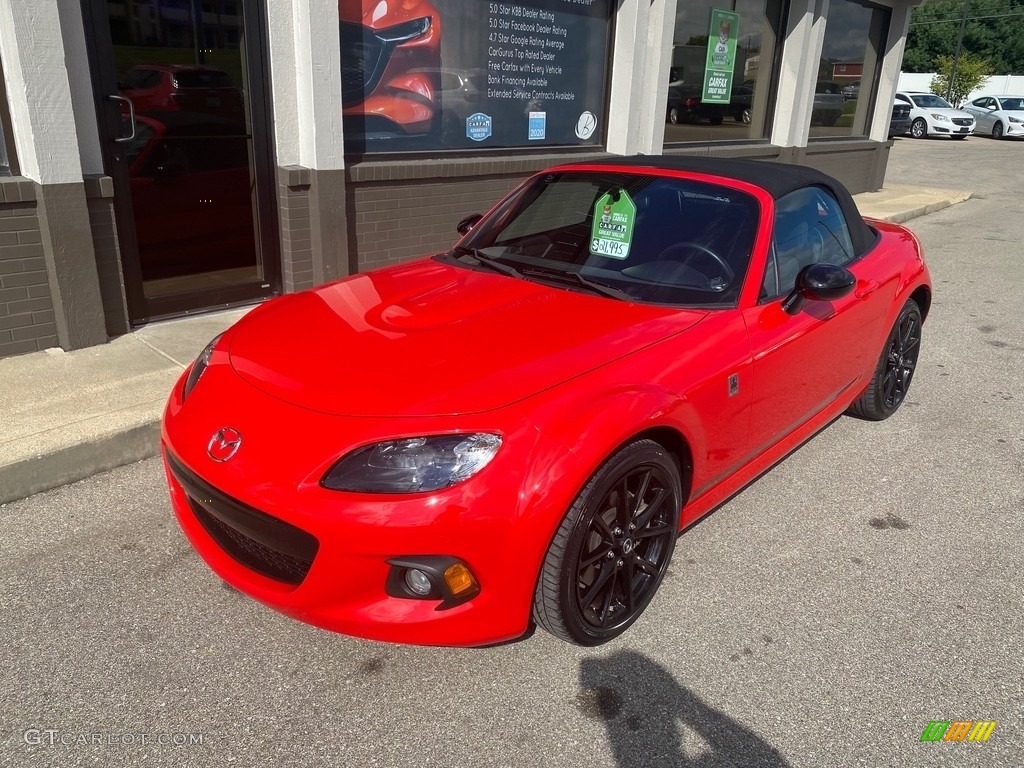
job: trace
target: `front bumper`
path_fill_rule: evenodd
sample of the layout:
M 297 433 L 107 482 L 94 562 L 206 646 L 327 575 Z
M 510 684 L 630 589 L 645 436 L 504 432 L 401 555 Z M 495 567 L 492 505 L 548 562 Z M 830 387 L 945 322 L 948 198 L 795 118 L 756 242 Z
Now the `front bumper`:
M 962 126 L 946 123 L 932 122 L 929 129 L 934 133 L 944 135 L 969 135 L 973 134 L 976 124 L 972 124 L 968 126 Z
M 509 435 L 495 459 L 476 476 L 456 486 L 432 493 L 383 495 L 344 493 L 321 488 L 318 481 L 339 454 L 340 435 L 357 444 L 380 438 L 381 421 L 335 417 L 291 406 L 269 397 L 237 379 L 226 364 L 208 369 L 182 412 L 179 381 L 165 411 L 162 446 L 172 506 L 182 530 L 195 549 L 217 575 L 242 592 L 293 618 L 333 631 L 376 640 L 429 645 L 482 645 L 521 637 L 530 627 L 530 608 L 536 576 L 549 536 L 529 535 L 530 525 L 524 525 L 520 486 L 525 476 L 519 463 L 528 460 L 538 433 L 530 427 Z M 481 586 L 480 594 L 461 604 L 442 608 L 440 600 L 393 597 L 386 592 L 391 558 L 440 554 L 457 558 L 468 566 Z M 231 460 L 216 462 L 207 453 L 211 435 L 227 424 L 238 430 L 245 440 Z
M 1004 122 L 1004 131 L 1003 135 L 1006 137 L 1024 137 L 1024 124 L 1018 123 L 1012 123 L 1008 122 Z

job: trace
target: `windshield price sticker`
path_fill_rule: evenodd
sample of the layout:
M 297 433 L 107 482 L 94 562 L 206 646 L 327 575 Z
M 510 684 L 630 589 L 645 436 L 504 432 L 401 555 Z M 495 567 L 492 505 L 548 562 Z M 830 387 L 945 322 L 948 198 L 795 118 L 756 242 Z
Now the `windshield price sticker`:
M 636 207 L 626 190 L 620 190 L 615 194 L 609 192 L 600 197 L 595 204 L 590 249 L 590 253 L 618 259 L 626 259 L 629 254 L 636 215 Z

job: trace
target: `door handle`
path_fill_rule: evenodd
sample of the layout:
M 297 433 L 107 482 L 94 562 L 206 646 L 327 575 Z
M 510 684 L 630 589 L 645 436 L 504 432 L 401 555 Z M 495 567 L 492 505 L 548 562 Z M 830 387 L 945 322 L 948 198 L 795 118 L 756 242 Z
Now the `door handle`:
M 854 294 L 857 299 L 865 299 L 876 290 L 880 287 L 880 283 L 876 281 L 860 281 Z
M 134 139 L 136 135 L 136 118 L 134 106 L 131 100 L 125 97 L 117 95 L 109 95 L 108 99 L 125 103 L 128 105 L 131 131 L 130 135 L 120 137 L 113 140 L 117 143 L 122 143 L 130 141 Z

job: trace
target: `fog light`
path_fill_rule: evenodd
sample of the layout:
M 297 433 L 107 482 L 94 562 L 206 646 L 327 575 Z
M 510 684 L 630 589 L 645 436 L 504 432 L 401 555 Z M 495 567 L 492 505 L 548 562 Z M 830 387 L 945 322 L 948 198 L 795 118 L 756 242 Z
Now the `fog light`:
M 444 579 L 452 595 L 456 597 L 461 597 L 471 592 L 475 593 L 479 591 L 479 587 L 474 577 L 467 567 L 462 562 L 456 562 L 448 567 L 444 572 Z
M 409 590 L 417 595 L 424 596 L 429 595 L 433 589 L 429 577 L 421 569 L 411 568 L 406 571 L 404 578 L 405 583 Z

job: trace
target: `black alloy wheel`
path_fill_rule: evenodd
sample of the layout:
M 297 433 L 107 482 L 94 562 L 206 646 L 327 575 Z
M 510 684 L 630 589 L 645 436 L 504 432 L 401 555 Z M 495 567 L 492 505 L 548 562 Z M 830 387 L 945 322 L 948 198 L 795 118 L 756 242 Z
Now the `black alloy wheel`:
M 682 496 L 680 475 L 675 461 L 658 442 L 640 439 L 619 450 L 591 477 L 563 520 L 548 550 L 535 593 L 533 611 L 536 622 L 561 639 L 585 646 L 600 645 L 623 633 L 641 614 L 655 594 L 667 570 L 678 533 Z
M 849 409 L 849 413 L 868 420 L 882 420 L 892 415 L 904 401 L 909 390 L 919 357 L 922 333 L 922 319 L 919 307 L 913 299 L 908 299 L 890 333 L 874 376 L 863 394 Z

